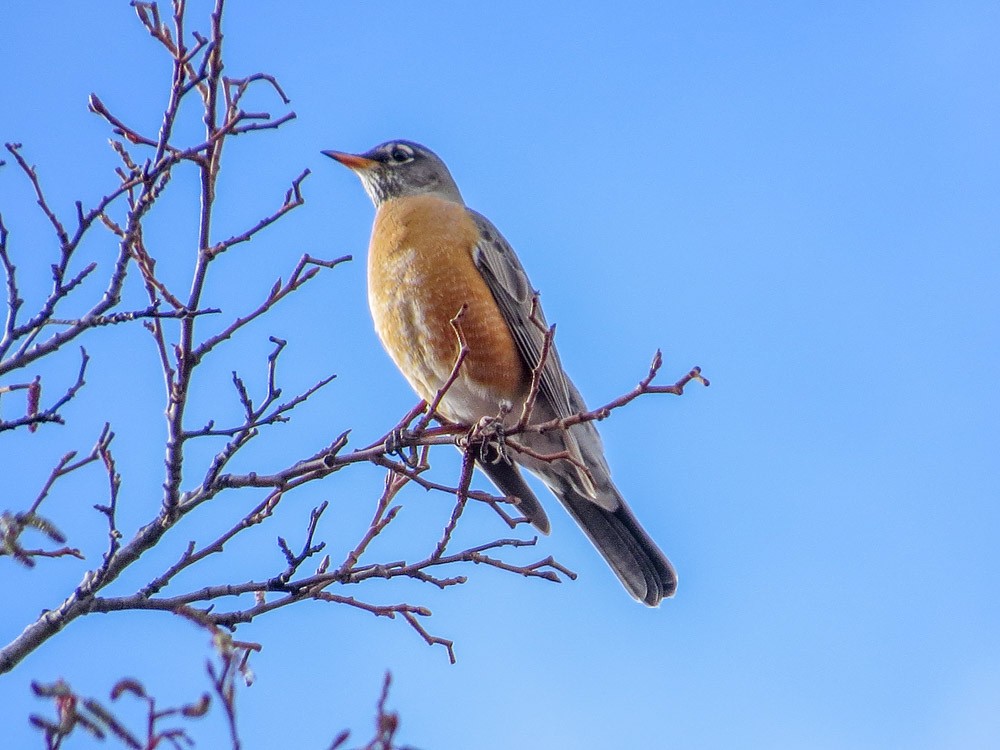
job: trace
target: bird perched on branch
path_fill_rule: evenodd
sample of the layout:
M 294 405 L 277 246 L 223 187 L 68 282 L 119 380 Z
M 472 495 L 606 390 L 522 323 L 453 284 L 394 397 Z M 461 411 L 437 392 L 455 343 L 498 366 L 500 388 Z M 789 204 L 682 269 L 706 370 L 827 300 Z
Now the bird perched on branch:
M 507 428 L 517 425 L 525 412 L 531 425 L 586 412 L 584 400 L 563 369 L 532 286 L 513 249 L 489 220 L 467 207 L 446 165 L 435 153 L 417 143 L 401 140 L 384 143 L 363 154 L 323 151 L 356 173 L 376 207 L 368 258 L 368 298 L 376 330 L 390 356 L 419 395 L 429 403 L 446 387 L 435 412 L 447 420 L 468 426 L 501 414 Z M 506 450 L 488 443 L 476 463 L 503 493 L 519 499 L 518 507 L 540 532 L 549 533 L 549 519 L 519 470 L 521 466 L 539 477 L 567 509 L 633 597 L 652 607 L 675 592 L 677 580 L 673 567 L 640 524 L 612 481 L 600 438 L 592 420 L 541 433 L 525 431 L 507 439 Z M 460 349 L 458 331 L 467 350 L 455 372 Z

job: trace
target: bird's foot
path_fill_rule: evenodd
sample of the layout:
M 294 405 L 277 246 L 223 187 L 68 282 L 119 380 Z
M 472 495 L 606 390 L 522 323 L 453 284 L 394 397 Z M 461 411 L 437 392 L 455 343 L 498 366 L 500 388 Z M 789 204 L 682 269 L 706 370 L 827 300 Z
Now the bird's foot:
M 469 431 L 459 439 L 459 445 L 463 450 L 471 448 L 478 450 L 478 459 L 484 463 L 493 464 L 503 461 L 510 462 L 507 452 L 505 442 L 506 433 L 503 412 L 500 416 L 492 417 L 484 417 L 471 427 Z
M 419 463 L 419 458 L 417 448 L 411 441 L 416 436 L 413 431 L 397 427 L 390 432 L 384 443 L 383 448 L 386 455 L 395 456 L 408 466 L 415 469 Z

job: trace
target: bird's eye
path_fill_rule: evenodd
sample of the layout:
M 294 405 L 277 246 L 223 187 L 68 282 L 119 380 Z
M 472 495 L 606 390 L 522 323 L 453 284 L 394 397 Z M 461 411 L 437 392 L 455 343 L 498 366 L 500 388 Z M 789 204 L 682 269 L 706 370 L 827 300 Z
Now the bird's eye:
M 402 146 L 396 146 L 391 149 L 390 156 L 395 163 L 403 163 L 412 159 L 412 152 L 408 149 Z

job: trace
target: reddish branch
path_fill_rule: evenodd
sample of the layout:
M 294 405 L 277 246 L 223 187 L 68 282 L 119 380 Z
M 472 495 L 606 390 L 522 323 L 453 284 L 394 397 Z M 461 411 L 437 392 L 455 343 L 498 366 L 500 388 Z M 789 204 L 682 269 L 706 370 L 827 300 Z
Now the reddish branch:
M 469 353 L 469 349 L 462 326 L 462 321 L 468 309 L 468 304 L 464 304 L 449 322 L 455 334 L 458 347 L 454 364 L 448 376 L 424 411 L 424 415 L 412 430 L 413 436 L 418 437 L 425 431 L 432 419 L 445 420 L 437 412 L 442 400 L 458 378 L 463 364 Z
M 391 673 L 387 671 L 384 678 L 381 693 L 376 706 L 375 733 L 371 740 L 359 750 L 401 750 L 394 742 L 400 725 L 400 720 L 398 714 L 390 711 L 386 708 L 391 680 Z M 339 750 L 350 737 L 350 732 L 344 729 L 334 740 L 328 750 Z
M 63 544 L 67 541 L 66 537 L 51 520 L 38 511 L 58 480 L 108 455 L 110 443 L 114 436 L 106 423 L 91 452 L 77 460 L 77 453 L 72 451 L 64 455 L 53 469 L 37 495 L 26 511 L 18 513 L 5 512 L 0 515 L 0 555 L 9 555 L 29 568 L 35 565 L 33 558 L 70 556 L 83 559 L 83 555 L 78 549 L 67 547 L 51 550 L 26 548 L 22 546 L 21 534 L 29 528 L 40 532 L 57 544 Z
M 110 543 L 101 566 L 87 574 L 61 606 L 46 613 L 0 654 L 0 671 L 6 671 L 31 650 L 86 610 L 94 596 L 157 542 L 179 518 L 180 484 L 187 442 L 220 434 L 219 430 L 185 431 L 183 421 L 193 369 L 218 346 L 316 276 L 319 269 L 341 263 L 304 256 L 286 284 L 278 283 L 257 310 L 232 322 L 220 335 L 200 342 L 196 336 L 196 318 L 212 309 L 203 309 L 201 299 L 210 264 L 220 254 L 251 239 L 303 203 L 301 184 L 307 172 L 294 179 L 280 207 L 249 228 L 223 241 L 210 242 L 214 196 L 226 137 L 277 127 L 295 115 L 291 112 L 272 120 L 268 114 L 240 110 L 240 99 L 256 83 L 268 85 L 288 102 L 274 79 L 263 74 L 230 81 L 222 79 L 222 1 L 215 3 L 209 38 L 195 34 L 193 46 L 187 47 L 184 1 L 176 1 L 170 21 L 162 21 L 156 3 L 134 3 L 142 25 L 165 47 L 173 62 L 170 94 L 156 137 L 146 136 L 116 115 L 95 94 L 89 107 L 126 140 L 114 145 L 124 165 L 118 171 L 120 185 L 88 212 L 78 203 L 76 227 L 69 231 L 46 200 L 37 171 L 23 157 L 17 144 L 9 144 L 7 149 L 28 179 L 40 207 L 52 227 L 60 247 L 59 261 L 53 265 L 53 290 L 36 314 L 22 323 L 16 268 L 8 248 L 8 231 L 0 219 L 0 259 L 6 279 L 8 313 L 0 340 L 0 376 L 57 351 L 63 344 L 91 328 L 146 318 L 163 366 L 167 393 L 167 471 L 162 512 L 125 543 L 115 519 L 120 478 L 106 444 L 87 460 L 103 459 L 109 478 L 108 501 L 97 508 L 108 517 Z M 143 239 L 143 221 L 168 186 L 173 168 L 185 162 L 194 164 L 201 176 L 202 194 L 199 239 L 191 288 L 187 294 L 176 294 L 156 276 L 155 252 Z M 117 237 L 120 247 L 103 297 L 80 320 L 58 321 L 54 310 L 98 268 L 92 262 L 74 275 L 68 270 L 81 239 L 97 220 Z M 246 409 L 245 423 L 227 432 L 233 440 L 208 473 L 213 478 L 233 454 L 264 426 L 287 420 L 287 414 L 332 379 L 326 378 L 294 398 L 282 402 L 274 374 L 280 343 L 268 361 L 267 394 L 260 405 L 254 405 L 239 377 L 235 381 Z M 183 101 L 193 93 L 200 96 L 206 130 L 204 140 L 190 147 L 173 144 L 173 134 Z M 60 420 L 59 409 L 82 387 L 87 358 L 85 352 L 77 380 L 52 406 L 32 404 L 25 417 L 0 423 L 0 430 Z M 55 529 L 32 508 L 27 512 L 10 515 L 4 530 L 5 549 L 24 561 L 31 557 L 18 539 L 25 528 Z M 117 304 L 129 265 L 138 265 L 151 303 L 147 309 L 118 313 L 108 312 Z M 180 340 L 170 341 L 161 320 L 170 317 L 180 320 Z M 125 200 L 125 220 L 113 220 L 106 211 L 118 200 Z M 54 471 L 41 496 L 72 467 L 67 460 Z M 38 340 L 45 325 L 62 328 L 46 340 Z M 132 148 L 151 148 L 151 158 L 133 156 Z M 37 382 L 26 390 L 37 397 Z M 159 310 L 164 301 L 172 311 Z M 61 551 L 46 550 L 45 557 Z
M 543 373 L 549 358 L 555 333 L 555 325 L 547 327 L 545 323 L 541 318 L 539 296 L 537 292 L 532 296 L 532 305 L 529 320 L 544 334 L 543 343 L 538 362 L 532 369 L 528 396 L 527 396 L 515 429 L 523 429 L 528 423 L 541 388 Z
M 36 170 L 24 160 L 17 145 L 8 145 L 56 236 L 60 249 L 50 294 L 30 320 L 19 320 L 22 305 L 5 225 L 0 217 L 0 263 L 6 275 L 7 316 L 0 339 L 0 376 L 53 353 L 88 329 L 141 319 L 148 330 L 162 370 L 165 394 L 165 472 L 158 511 L 128 537 L 117 525 L 120 479 L 110 446 L 113 435 L 107 426 L 87 457 L 64 456 L 27 512 L 5 515 L 0 523 L 0 550 L 29 565 L 33 558 L 80 554 L 74 549 L 28 550 L 19 537 L 28 528 L 40 531 L 57 545 L 67 541 L 38 509 L 63 476 L 99 460 L 107 477 L 106 500 L 95 508 L 108 519 L 108 543 L 99 565 L 88 571 L 61 604 L 49 609 L 0 652 L 0 673 L 6 672 L 73 620 L 88 613 L 145 610 L 173 612 L 213 630 L 222 661 L 210 673 L 213 689 L 227 712 L 233 746 L 237 748 L 233 675 L 247 675 L 246 659 L 252 645 L 227 640 L 226 630 L 302 601 L 319 601 L 351 607 L 407 623 L 428 645 L 442 646 L 454 662 L 453 642 L 427 631 L 428 608 L 395 600 L 372 585 L 349 597 L 341 587 L 404 578 L 445 589 L 467 582 L 454 566 L 482 565 L 506 573 L 556 582 L 576 575 L 549 557 L 518 566 L 503 558 L 512 549 L 534 546 L 536 539 L 497 539 L 459 550 L 452 538 L 469 501 L 488 503 L 512 529 L 525 520 L 506 513 L 515 500 L 471 489 L 474 460 L 485 443 L 602 419 L 646 393 L 681 393 L 690 381 L 706 382 L 696 368 L 672 385 L 653 385 L 663 361 L 658 351 L 647 375 L 636 388 L 597 409 L 538 424 L 530 420 L 555 331 L 537 320 L 545 336 L 539 363 L 533 368 L 529 396 L 514 427 L 504 428 L 502 417 L 472 427 L 447 423 L 436 411 L 459 374 L 468 351 L 461 324 L 464 307 L 451 322 L 459 345 L 453 372 L 429 404 L 420 402 L 390 432 L 371 445 L 349 452 L 346 430 L 308 457 L 275 470 L 226 473 L 236 456 L 266 429 L 283 422 L 334 378 L 325 376 L 290 398 L 283 397 L 278 364 L 287 342 L 273 335 L 259 393 L 250 381 L 234 371 L 232 385 L 243 414 L 233 422 L 193 421 L 187 414 L 195 369 L 320 273 L 350 259 L 346 256 L 327 261 L 303 254 L 286 281 L 278 279 L 254 309 L 232 318 L 215 335 L 203 335 L 199 321 L 204 314 L 223 314 L 205 303 L 207 283 L 220 254 L 245 252 L 246 243 L 303 204 L 301 186 L 308 169 L 296 176 L 278 206 L 245 230 L 218 241 L 213 233 L 214 203 L 224 148 L 230 137 L 277 128 L 295 116 L 244 111 L 242 101 L 250 88 L 262 84 L 287 105 L 289 100 L 275 79 L 267 74 L 223 78 L 222 0 L 216 0 L 207 36 L 185 31 L 186 3 L 174 0 L 170 19 L 162 18 L 156 3 L 134 2 L 141 24 L 172 59 L 170 93 L 155 136 L 126 122 L 94 95 L 89 106 L 122 140 L 113 145 L 121 161 L 118 185 L 87 212 L 77 203 L 76 225 L 69 231 L 46 201 Z M 297 543 L 278 535 L 272 574 L 240 583 L 214 582 L 185 591 L 178 582 L 180 574 L 224 554 L 236 536 L 269 523 L 288 494 L 350 465 L 369 462 L 385 468 L 387 476 L 370 521 L 334 568 L 319 533 L 327 501 L 313 508 Z M 190 285 L 182 292 L 157 275 L 157 258 L 167 254 L 143 236 L 144 221 L 169 187 L 174 168 L 196 169 L 200 184 L 198 240 L 191 257 Z M 236 490 L 265 490 L 251 509 L 235 513 L 231 526 L 209 542 L 189 541 L 179 559 L 132 593 L 108 597 L 104 590 L 185 518 L 221 493 Z M 450 498 L 451 510 L 437 538 L 417 560 L 374 560 L 372 541 L 400 525 L 399 492 L 410 483 Z M 57 320 L 55 311 L 98 267 L 94 264 L 69 272 L 81 239 L 99 219 L 119 244 L 103 296 L 81 319 Z M 53 403 L 26 404 L 26 417 L 0 424 L 0 430 L 60 421 L 59 411 L 83 387 L 87 356 L 85 351 L 76 381 Z M 461 474 L 454 486 L 428 479 L 430 447 L 457 443 L 463 450 Z M 70 720 L 36 724 L 55 737 L 68 725 L 93 726 L 124 739 L 126 732 L 97 710 L 81 711 Z M 115 313 L 128 268 L 135 266 L 150 304 L 144 309 Z M 194 109 L 188 102 L 199 105 L 204 132 L 193 145 L 175 143 L 174 133 L 180 114 Z M 165 717 L 138 686 L 124 683 L 116 693 L 148 701 L 150 716 Z M 216 455 L 204 465 L 195 465 L 191 448 L 211 440 Z M 53 687 L 45 694 L 67 705 L 81 705 L 68 687 Z M 7 386 L 6 393 L 31 392 L 31 381 Z M 395 729 L 387 722 L 380 747 L 390 747 Z M 124 210 L 121 218 L 108 216 L 113 205 Z M 379 719 L 389 722 L 382 695 Z M 543 460 L 572 460 L 562 453 Z M 43 341 L 46 326 L 57 331 Z
M 32 682 L 32 689 L 37 697 L 52 700 L 56 713 L 54 720 L 34 713 L 29 718 L 30 723 L 43 732 L 48 750 L 55 750 L 78 729 L 100 740 L 111 739 L 132 750 L 147 750 L 168 746 L 176 748 L 193 746 L 194 742 L 185 725 L 174 725 L 177 720 L 187 721 L 204 717 L 212 706 L 212 697 L 206 692 L 190 703 L 163 708 L 157 699 L 136 679 L 128 678 L 117 681 L 108 695 L 112 704 L 127 698 L 146 704 L 144 728 L 138 731 L 129 729 L 126 720 L 120 717 L 102 701 L 77 694 L 68 683 L 61 679 L 51 684 Z M 219 664 L 209 661 L 207 667 L 213 688 L 230 721 L 232 747 L 237 750 L 240 745 L 235 729 L 234 676 L 246 672 L 245 659 L 254 645 L 241 643 L 215 638 Z

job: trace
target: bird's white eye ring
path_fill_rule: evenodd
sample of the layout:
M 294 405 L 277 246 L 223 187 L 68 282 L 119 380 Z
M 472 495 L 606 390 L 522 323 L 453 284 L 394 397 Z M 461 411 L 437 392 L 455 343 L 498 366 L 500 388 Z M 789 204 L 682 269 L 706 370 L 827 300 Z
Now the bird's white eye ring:
M 403 163 L 413 159 L 412 151 L 404 146 L 397 145 L 392 148 L 390 155 L 391 159 L 398 163 Z

